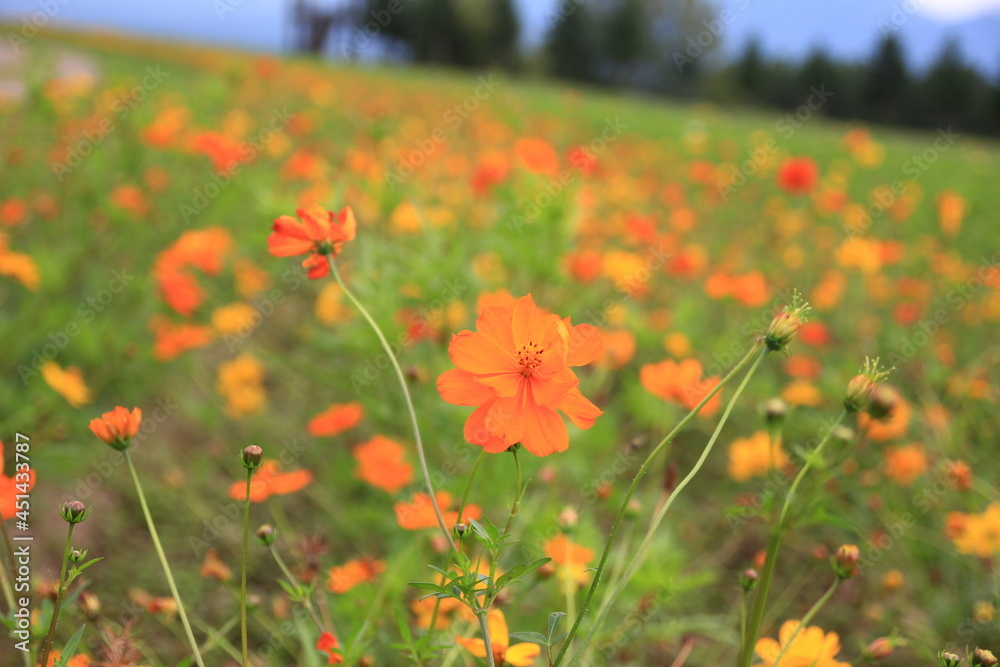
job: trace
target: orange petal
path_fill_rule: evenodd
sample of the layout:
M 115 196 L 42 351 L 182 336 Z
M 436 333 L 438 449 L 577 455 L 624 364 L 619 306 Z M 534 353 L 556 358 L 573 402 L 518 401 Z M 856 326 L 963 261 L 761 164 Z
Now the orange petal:
M 570 390 L 562 401 L 557 405 L 554 408 L 562 411 L 578 428 L 587 429 L 591 427 L 595 421 L 603 412 L 585 397 L 584 397 L 577 387 Z
M 598 328 L 588 324 L 580 324 L 569 329 L 569 336 L 566 346 L 566 364 L 570 366 L 582 366 L 590 363 L 597 359 L 603 349 L 603 339 Z
M 449 354 L 455 366 L 475 374 L 490 374 L 517 371 L 518 367 L 512 355 L 504 351 L 499 347 L 488 337 L 480 333 L 468 331 L 464 331 L 453 336 L 449 348 Z
M 458 368 L 454 368 L 442 373 L 437 380 L 437 388 L 443 400 L 454 405 L 477 406 L 495 397 L 495 391 L 481 383 L 469 372 Z
M 568 432 L 561 418 L 555 410 L 544 406 L 533 406 L 529 403 L 523 419 L 524 424 L 521 442 L 528 451 L 537 456 L 546 456 L 555 452 L 565 451 L 568 447 Z

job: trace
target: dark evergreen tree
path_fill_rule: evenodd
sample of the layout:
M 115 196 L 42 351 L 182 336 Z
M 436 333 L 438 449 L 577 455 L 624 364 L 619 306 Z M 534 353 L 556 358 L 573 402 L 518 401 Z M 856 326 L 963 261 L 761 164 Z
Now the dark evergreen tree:
M 742 54 L 735 68 L 735 81 L 742 94 L 752 101 L 756 102 L 760 101 L 764 87 L 765 69 L 758 37 L 752 37 L 746 44 Z
M 570 2 L 562 4 L 546 38 L 546 48 L 550 61 L 551 71 L 556 77 L 580 81 L 593 81 L 595 77 L 595 53 L 592 32 L 592 17 L 589 9 L 585 3 Z
M 868 118 L 883 122 L 901 121 L 908 122 L 913 120 L 913 108 L 906 108 L 911 96 L 911 84 L 900 42 L 890 34 L 882 40 L 870 65 L 863 92 L 863 105 Z
M 976 72 L 963 61 L 955 42 L 949 41 L 938 58 L 929 70 L 921 86 L 922 109 L 926 116 L 925 120 L 932 124 L 943 126 L 947 125 L 964 126 L 969 125 L 978 102 L 977 95 L 982 83 Z
M 513 68 L 516 62 L 520 31 L 520 24 L 513 0 L 491 0 L 490 11 L 491 23 L 489 27 L 489 61 L 493 64 L 509 69 Z

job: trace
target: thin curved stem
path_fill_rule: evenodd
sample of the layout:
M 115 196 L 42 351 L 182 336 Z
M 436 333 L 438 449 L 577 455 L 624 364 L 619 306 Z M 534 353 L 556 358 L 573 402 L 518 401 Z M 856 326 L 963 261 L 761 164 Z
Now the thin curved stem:
M 764 567 L 760 577 L 747 631 L 744 637 L 738 664 L 739 667 L 750 667 L 764 614 L 769 588 L 773 577 L 778 553 L 787 525 L 787 516 L 796 491 L 807 473 L 830 440 L 834 431 L 846 417 L 848 411 L 844 410 L 831 426 L 822 440 L 808 457 L 792 484 L 786 497 L 779 516 L 773 525 Z
M 452 550 L 458 549 L 447 526 L 436 499 L 424 450 L 416 414 L 404 373 L 387 339 L 379 326 L 364 306 L 347 286 L 340 275 L 332 255 L 327 255 L 330 268 L 338 284 L 373 329 L 393 367 L 402 390 L 412 426 L 418 457 L 432 507 L 441 530 Z
M 571 667 L 593 639 L 609 612 L 611 607 L 645 559 L 657 529 L 675 500 L 697 475 L 705 464 L 716 442 L 732 411 L 749 382 L 770 350 L 765 347 L 759 354 L 729 401 L 712 435 L 695 464 L 662 505 L 650 525 L 641 543 L 619 581 L 610 598 L 602 607 L 597 618 L 584 638 L 579 651 L 569 663 Z
M 594 595 L 601 582 L 616 535 L 627 511 L 629 503 L 640 482 L 657 456 L 718 392 L 738 374 L 760 350 L 763 344 L 759 340 L 751 348 L 745 356 L 663 439 L 649 455 L 636 473 L 632 482 L 623 499 L 600 560 L 590 587 L 581 605 L 581 612 L 569 631 L 552 667 L 558 667 L 565 657 L 572 639 L 577 633 Z
M 70 521 L 68 529 L 66 542 L 60 570 L 59 586 L 46 639 L 40 659 L 40 665 L 48 665 L 48 660 L 52 647 L 55 632 L 62 603 L 64 599 L 67 586 L 66 575 L 71 550 L 72 536 L 75 524 Z
M 806 627 L 819 610 L 828 602 L 841 583 L 842 579 L 838 576 L 824 594 L 803 617 L 798 625 L 780 651 L 778 655 L 772 663 L 773 667 L 778 667 L 781 659 L 792 644 L 801 630 Z
M 495 659 L 493 654 L 492 645 L 487 619 L 488 611 L 484 609 L 476 614 L 480 624 L 481 632 L 483 636 L 484 645 L 487 661 L 489 667 L 495 667 Z
M 301 591 L 302 587 L 298 580 L 291 571 L 272 543 L 268 547 L 273 557 L 292 587 L 298 591 Z M 302 605 L 307 611 L 321 634 L 327 631 L 326 628 L 316 612 L 310 595 L 304 594 L 301 597 Z M 335 630 L 332 634 L 336 635 Z
M 159 559 L 173 597 L 177 605 L 178 613 L 186 636 L 192 650 L 194 659 L 199 667 L 205 667 L 200 651 L 175 582 L 167 559 L 161 543 L 144 495 L 140 481 L 128 450 L 124 449 L 124 456 L 129 468 L 140 503 L 155 550 Z
M 253 468 L 247 468 L 246 489 L 244 503 L 242 547 L 240 613 L 242 649 L 242 667 L 249 667 L 248 634 L 247 593 L 247 562 L 249 527 L 249 519 L 251 480 L 253 473 Z

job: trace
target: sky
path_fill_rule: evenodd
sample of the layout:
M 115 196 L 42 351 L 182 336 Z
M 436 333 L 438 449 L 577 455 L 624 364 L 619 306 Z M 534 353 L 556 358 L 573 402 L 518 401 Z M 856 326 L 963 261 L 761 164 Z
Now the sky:
M 1000 75 L 1000 0 L 715 0 L 716 8 L 732 10 L 732 20 L 722 27 L 721 43 L 724 56 L 735 57 L 751 37 L 759 38 L 766 54 L 800 62 L 815 47 L 822 46 L 838 58 L 859 60 L 867 57 L 885 32 L 897 33 L 912 64 L 924 69 L 940 51 L 948 38 L 956 39 L 963 55 L 983 72 Z M 230 45 L 257 50 L 279 51 L 287 41 L 288 0 L 1 0 L 0 17 L 19 22 L 26 20 L 73 26 L 96 26 L 199 42 Z M 539 45 L 551 17 L 561 2 L 583 0 L 515 0 L 522 17 L 524 42 L 529 46 Z M 336 4 L 337 0 L 325 0 L 324 4 Z

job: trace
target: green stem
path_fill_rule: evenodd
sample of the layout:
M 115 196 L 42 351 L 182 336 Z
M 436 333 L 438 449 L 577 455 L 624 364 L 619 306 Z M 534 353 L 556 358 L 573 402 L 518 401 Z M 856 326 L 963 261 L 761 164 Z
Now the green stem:
M 479 621 L 481 632 L 483 636 L 484 645 L 487 661 L 489 667 L 495 667 L 495 661 L 492 649 L 492 644 L 487 620 L 488 610 L 482 609 L 476 614 Z
M 687 426 L 704 406 L 713 397 L 743 368 L 761 348 L 762 343 L 756 342 L 746 355 L 664 438 L 650 454 L 637 472 L 623 499 L 591 584 L 581 606 L 582 612 L 577 618 L 566 637 L 552 667 L 558 667 L 564 659 L 571 641 L 576 634 L 596 591 L 599 586 L 618 530 L 628 509 L 628 505 L 640 482 L 657 456 L 683 428 Z
M 247 589 L 247 570 L 249 523 L 250 497 L 251 483 L 253 468 L 247 468 L 247 472 L 243 519 L 242 553 L 241 570 L 241 584 L 240 611 L 241 633 L 242 667 L 249 667 L 248 634 Z
M 179 617 L 189 644 L 193 652 L 193 656 L 198 667 L 205 667 L 181 598 L 179 593 L 145 498 L 140 481 L 128 450 L 124 449 L 124 456 L 130 471 L 145 520 L 157 554 L 169 586 L 172 595 L 177 605 Z
M 307 611 L 321 634 L 326 632 L 326 628 L 316 612 L 312 603 L 311 596 L 305 593 L 302 586 L 287 566 L 285 562 L 276 549 L 271 543 L 269 550 L 280 568 L 292 587 L 301 595 L 301 602 L 303 606 Z
M 464 512 L 471 490 L 473 482 L 486 455 L 485 449 L 481 449 L 467 481 L 463 494 L 458 507 L 458 519 L 461 523 Z M 436 623 L 439 613 L 441 602 L 441 598 L 436 598 L 434 607 L 428 627 L 428 632 L 433 632 L 436 628 Z M 454 557 L 455 551 L 449 551 L 448 559 L 444 569 L 447 573 L 454 561 Z
M 580 650 L 569 663 L 572 666 L 593 639 L 610 611 L 611 607 L 643 562 L 648 552 L 656 531 L 673 503 L 701 470 L 708 458 L 735 405 L 751 379 L 770 350 L 765 347 L 759 354 L 729 401 L 712 435 L 694 466 L 663 503 L 649 527 L 641 543 L 620 579 L 610 598 L 602 607 L 597 618 L 583 640 Z
M 760 578 L 747 632 L 742 639 L 743 643 L 738 663 L 739 667 L 750 667 L 753 658 L 755 646 L 763 619 L 767 598 L 784 532 L 787 527 L 788 513 L 796 491 L 804 477 L 830 440 L 834 431 L 847 416 L 845 409 L 835 421 L 822 440 L 808 457 L 792 484 L 786 497 L 776 523 L 773 525 L 764 568 Z
M 781 659 L 792 644 L 801 630 L 806 627 L 819 610 L 827 603 L 839 586 L 842 580 L 838 575 L 824 594 L 812 607 L 802 619 L 792 634 L 782 648 L 772 664 L 773 667 L 777 667 Z
M 402 390 L 412 426 L 418 457 L 432 507 L 435 513 L 440 528 L 452 550 L 457 549 L 450 530 L 445 523 L 443 515 L 438 505 L 432 483 L 415 410 L 404 373 L 387 339 L 374 319 L 345 283 L 340 275 L 332 255 L 326 255 L 332 272 L 344 293 L 359 311 L 373 329 L 393 367 Z
M 51 650 L 62 602 L 65 596 L 67 586 L 66 575 L 71 549 L 72 534 L 74 530 L 75 524 L 70 521 L 68 529 L 66 541 L 61 565 L 58 589 L 52 616 L 40 660 L 40 665 L 48 665 L 48 660 Z

